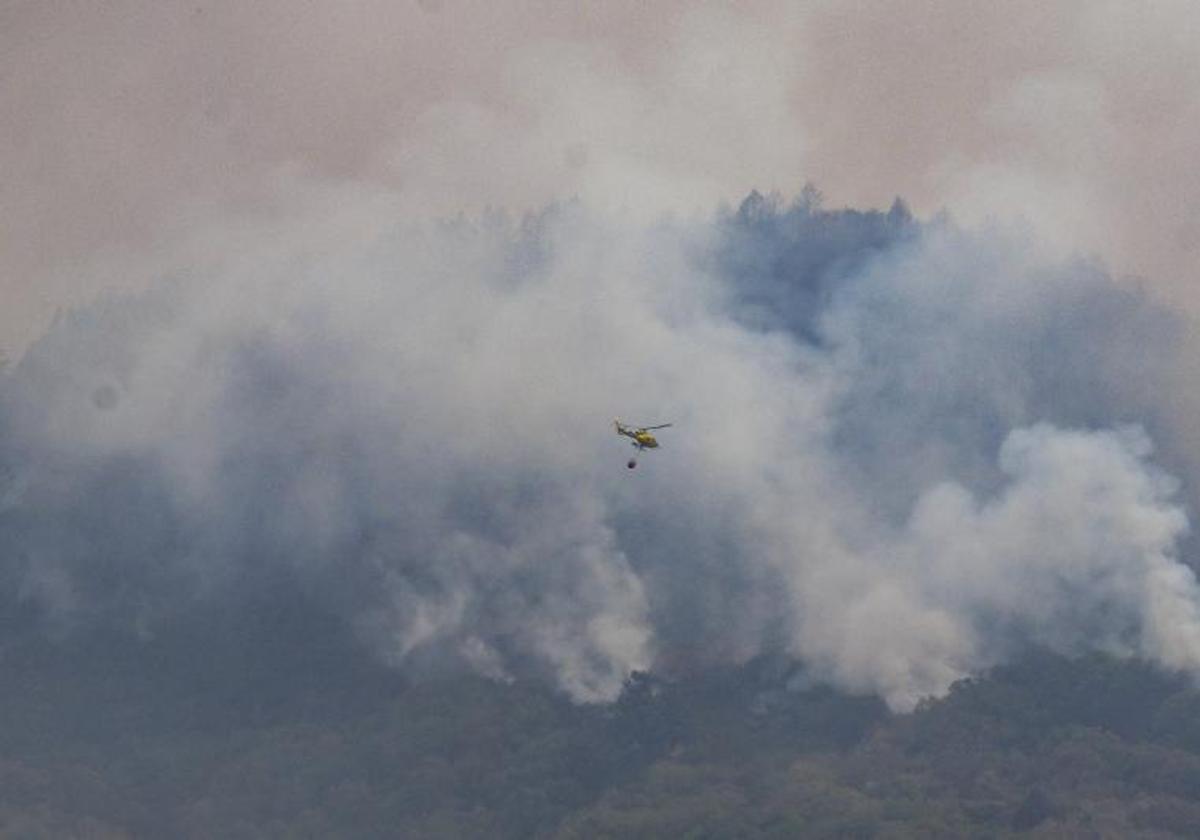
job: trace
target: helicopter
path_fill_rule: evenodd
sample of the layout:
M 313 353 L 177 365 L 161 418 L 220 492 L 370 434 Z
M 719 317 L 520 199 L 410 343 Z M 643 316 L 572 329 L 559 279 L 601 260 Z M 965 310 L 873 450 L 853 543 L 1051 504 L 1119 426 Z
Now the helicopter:
M 655 430 L 671 427 L 671 423 L 647 426 L 627 426 L 618 419 L 614 421 L 617 434 L 631 438 L 633 447 L 640 451 L 648 448 L 651 449 L 658 448 L 659 444 L 656 438 L 651 432 Z M 627 463 L 628 469 L 634 469 L 637 464 L 636 458 L 631 458 Z

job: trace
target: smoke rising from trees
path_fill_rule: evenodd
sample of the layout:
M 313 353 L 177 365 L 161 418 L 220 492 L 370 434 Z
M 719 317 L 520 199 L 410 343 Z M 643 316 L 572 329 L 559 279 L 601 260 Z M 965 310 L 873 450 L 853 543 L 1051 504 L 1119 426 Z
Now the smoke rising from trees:
M 612 699 L 632 671 L 742 661 L 763 651 L 788 654 L 812 677 L 905 707 L 1030 646 L 1142 656 L 1171 669 L 1200 674 L 1200 591 L 1184 559 L 1195 467 L 1187 460 L 1187 423 L 1175 394 L 1190 325 L 1084 263 L 1054 261 L 1024 234 L 915 221 L 900 202 L 890 212 L 822 211 L 815 191 L 790 206 L 758 195 L 708 221 L 641 223 L 566 204 L 516 223 L 501 214 L 422 227 L 388 225 L 388 197 L 315 189 L 288 218 L 208 231 L 155 269 L 177 275 L 149 293 L 105 300 L 64 316 L 0 378 L 0 454 L 6 467 L 0 513 L 5 627 L 65 635 L 102 625 L 141 640 L 206 605 L 236 607 L 257 592 L 291 593 L 352 629 L 376 655 L 400 668 L 452 662 L 498 679 L 547 679 L 579 701 Z M 612 418 L 676 424 L 634 474 L 610 425 Z

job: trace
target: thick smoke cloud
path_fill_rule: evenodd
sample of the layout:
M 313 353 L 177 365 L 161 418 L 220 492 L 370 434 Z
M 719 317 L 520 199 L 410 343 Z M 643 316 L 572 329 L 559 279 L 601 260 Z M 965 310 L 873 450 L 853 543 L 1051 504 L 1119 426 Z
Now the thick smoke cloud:
M 645 224 L 567 204 L 517 222 L 500 215 L 420 227 L 395 225 L 391 197 L 318 189 L 296 197 L 310 211 L 211 231 L 165 264 L 177 273 L 154 292 L 108 300 L 63 317 L 0 379 L 0 452 L 5 468 L 0 534 L 3 625 L 69 635 L 102 625 L 144 639 L 206 604 L 239 605 L 255 592 L 293 593 L 354 629 L 371 651 L 399 668 L 450 660 L 498 679 L 545 678 L 583 702 L 612 698 L 633 669 L 682 669 L 769 653 L 790 655 L 814 677 L 905 707 L 1033 644 L 1070 652 L 1101 649 L 1200 675 L 1200 591 L 1181 557 L 1194 498 L 1184 418 L 1168 387 L 1187 375 L 1178 355 L 1189 325 L 1113 282 L 1093 264 L 1054 262 L 1023 235 L 916 222 L 898 202 L 889 213 L 821 212 L 815 191 L 790 208 L 756 195 L 710 222 Z M 633 473 L 609 422 L 614 413 L 629 421 L 676 423 Z

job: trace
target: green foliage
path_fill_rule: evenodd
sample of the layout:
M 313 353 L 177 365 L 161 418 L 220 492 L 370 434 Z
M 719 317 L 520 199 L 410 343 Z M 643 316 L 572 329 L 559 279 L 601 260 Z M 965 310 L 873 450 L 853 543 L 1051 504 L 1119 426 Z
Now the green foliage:
M 0 837 L 492 837 L 637 838 L 1197 836 L 1200 832 L 1200 762 L 1195 723 L 1200 696 L 1186 684 L 1136 663 L 1040 656 L 957 685 L 949 696 L 904 716 L 889 716 L 876 700 L 843 696 L 827 688 L 788 689 L 793 666 L 768 660 L 671 681 L 635 673 L 618 702 L 607 706 L 576 706 L 530 683 L 501 684 L 457 674 L 404 683 L 383 669 L 354 664 L 341 674 L 351 686 L 303 686 L 266 709 L 249 697 L 220 715 L 205 707 L 230 694 L 204 694 L 205 675 L 182 683 L 129 665 L 119 674 L 69 661 L 54 669 L 42 650 L 38 669 L 27 662 L 0 691 Z

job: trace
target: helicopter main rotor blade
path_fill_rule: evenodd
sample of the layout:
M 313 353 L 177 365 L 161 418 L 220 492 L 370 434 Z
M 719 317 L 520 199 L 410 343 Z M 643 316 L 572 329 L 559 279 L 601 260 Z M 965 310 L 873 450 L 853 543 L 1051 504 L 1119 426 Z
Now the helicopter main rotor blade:
M 674 424 L 668 423 L 664 424 L 642 427 L 642 431 L 648 431 L 671 427 Z

